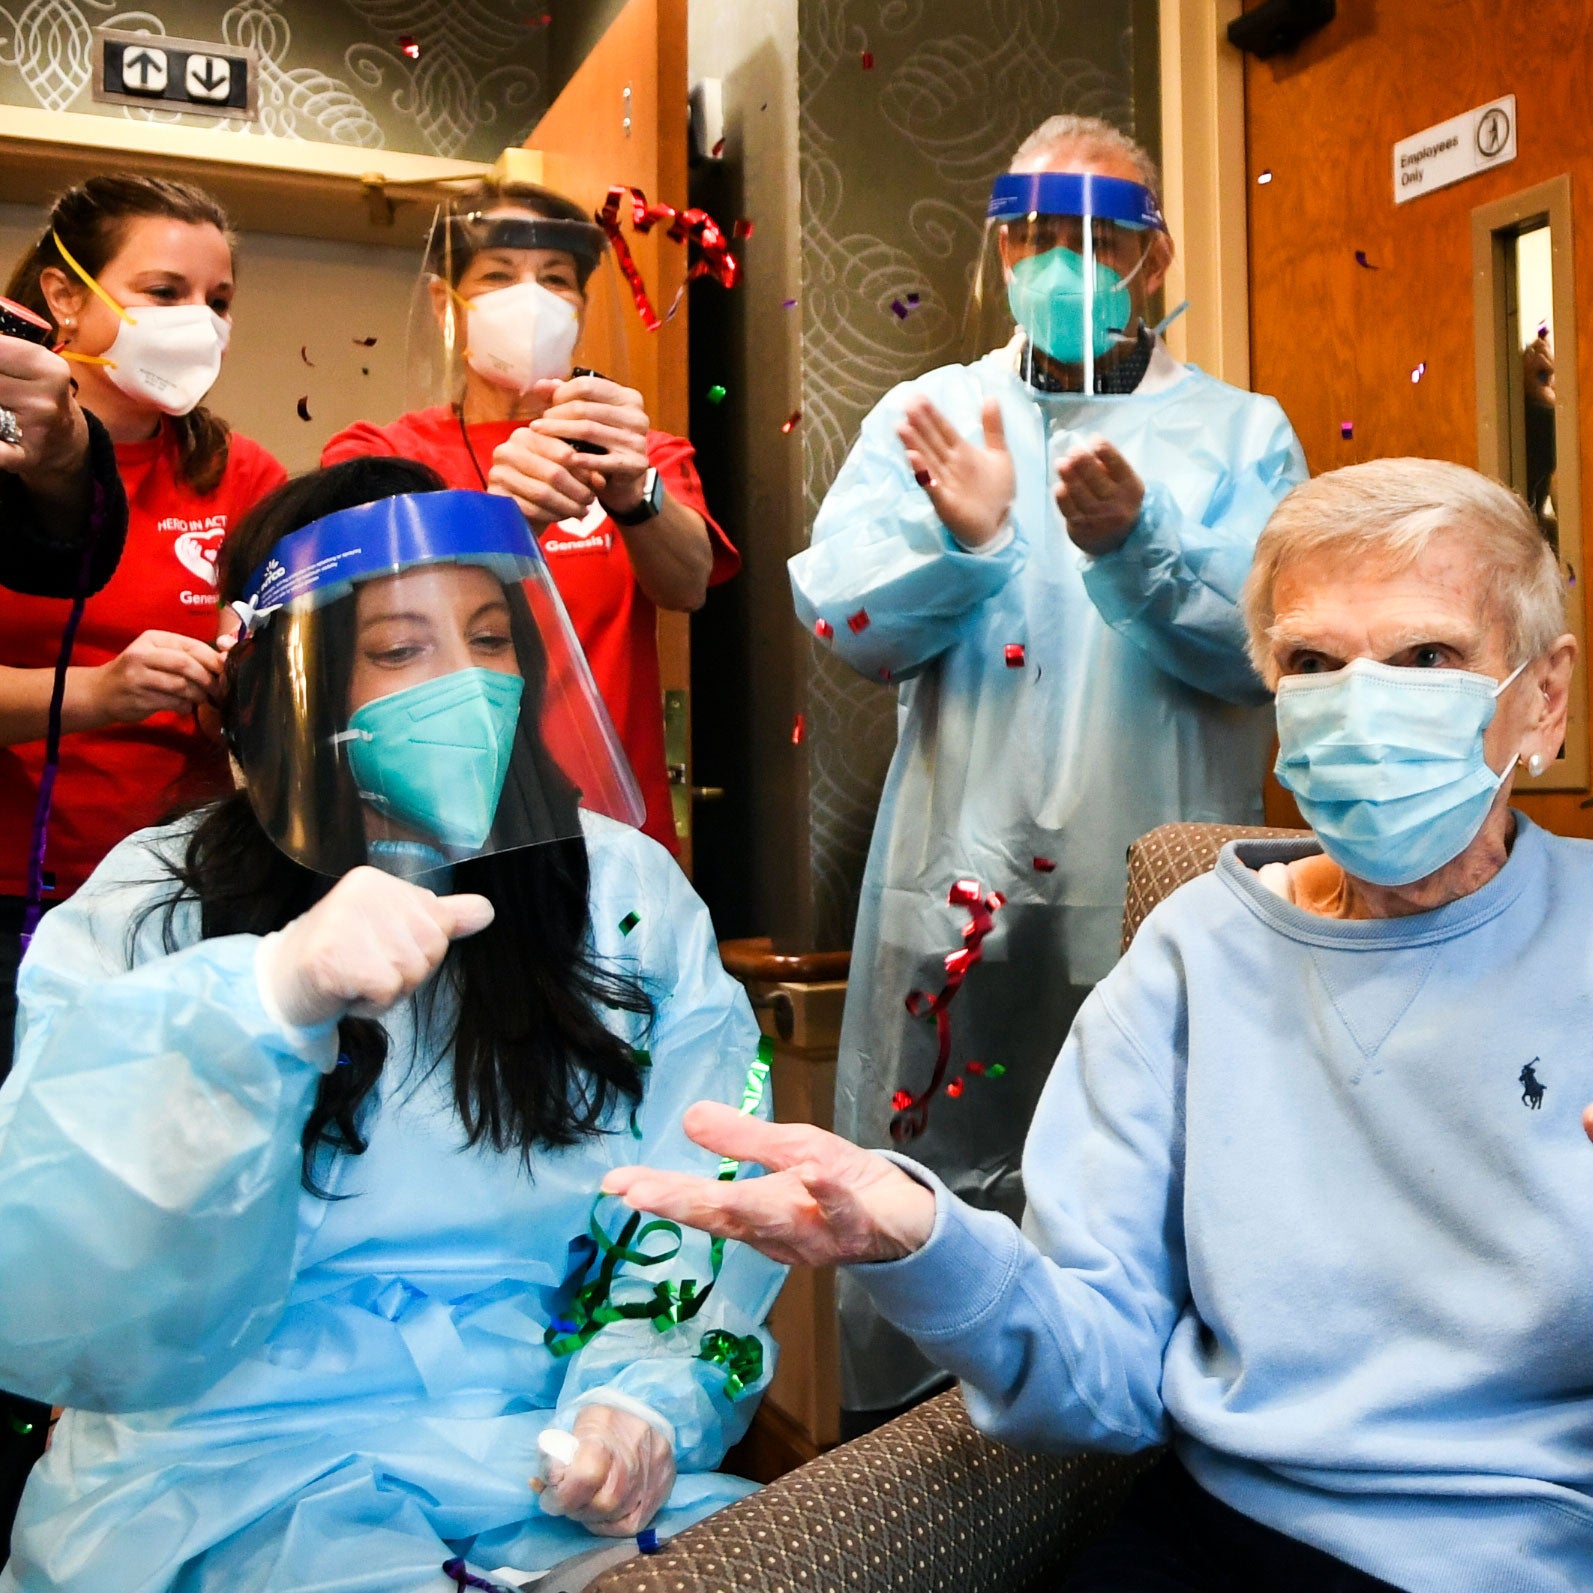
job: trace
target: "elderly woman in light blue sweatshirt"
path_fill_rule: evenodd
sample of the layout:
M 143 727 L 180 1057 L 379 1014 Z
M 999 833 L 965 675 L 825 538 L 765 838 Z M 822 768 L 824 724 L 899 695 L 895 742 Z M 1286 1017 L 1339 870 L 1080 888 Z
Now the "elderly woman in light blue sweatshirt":
M 1563 745 L 1575 654 L 1557 562 L 1519 499 L 1465 468 L 1431 461 L 1387 460 L 1338 470 L 1292 492 L 1262 535 L 1245 599 L 1254 658 L 1277 697 L 1280 773 L 1316 837 L 1230 844 L 1216 868 L 1160 906 L 1083 1008 L 1051 1077 L 1027 1145 L 1025 1226 L 965 1206 L 908 1159 L 862 1152 L 812 1128 L 742 1123 L 724 1106 L 694 1106 L 685 1127 L 711 1150 L 764 1163 L 774 1176 L 735 1187 L 634 1168 L 608 1180 L 633 1205 L 754 1242 L 779 1259 L 848 1263 L 884 1314 L 961 1380 L 973 1419 L 993 1436 L 1030 1448 L 1131 1450 L 1171 1443 L 1116 1526 L 1063 1585 L 1066 1589 L 1406 1589 L 1413 1593 L 1530 1593 L 1593 1588 L 1593 1164 L 1583 1130 L 1593 1131 L 1593 845 L 1548 835 L 1507 804 L 1518 767 L 1539 774 Z

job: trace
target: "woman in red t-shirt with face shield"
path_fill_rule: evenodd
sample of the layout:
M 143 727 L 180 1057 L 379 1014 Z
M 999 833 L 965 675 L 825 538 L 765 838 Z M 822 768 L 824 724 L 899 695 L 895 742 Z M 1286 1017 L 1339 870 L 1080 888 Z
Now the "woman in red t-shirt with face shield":
M 487 490 L 514 498 L 536 534 L 644 796 L 646 833 L 678 852 L 665 766 L 656 628 L 657 610 L 693 611 L 704 602 L 707 588 L 735 574 L 740 557 L 707 512 L 689 441 L 651 428 L 641 394 L 605 377 L 576 370 L 583 332 L 599 301 L 594 276 L 604 262 L 607 238 L 580 205 L 531 184 L 486 182 L 466 192 L 438 213 L 425 262 L 424 339 L 435 351 L 429 384 L 447 402 L 409 412 L 385 427 L 363 421 L 334 437 L 322 454 L 323 465 L 374 453 L 414 458 L 434 468 L 452 488 Z

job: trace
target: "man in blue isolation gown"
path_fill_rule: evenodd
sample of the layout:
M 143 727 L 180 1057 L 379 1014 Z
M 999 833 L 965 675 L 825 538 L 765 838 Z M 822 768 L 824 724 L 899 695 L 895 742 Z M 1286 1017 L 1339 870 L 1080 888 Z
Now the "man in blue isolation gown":
M 673 1225 L 639 1224 L 597 1191 L 606 1170 L 632 1158 L 731 1178 L 738 1170 L 690 1145 L 679 1124 L 700 1094 L 767 1115 L 767 1059 L 744 995 L 721 968 L 708 915 L 667 853 L 631 826 L 641 809 L 584 664 L 520 512 L 507 499 L 446 491 L 422 465 L 360 460 L 295 481 L 259 512 L 287 534 L 255 549 L 262 567 L 241 591 L 223 553 L 222 596 L 248 599 L 222 718 L 247 789 L 196 816 L 128 838 L 41 928 L 22 965 L 18 1061 L 0 1096 L 0 1383 L 67 1409 L 23 1496 L 4 1593 L 379 1593 L 451 1587 L 446 1560 L 508 1582 L 647 1527 L 666 1536 L 752 1488 L 714 1470 L 748 1423 L 775 1359 L 762 1323 L 783 1274 L 748 1250 Z M 572 1435 L 549 1461 L 548 1429 Z
M 1257 537 L 1276 502 L 1307 474 L 1303 454 L 1279 405 L 1176 362 L 1143 317 L 1173 258 L 1147 155 L 1117 130 L 1092 118 L 1056 117 L 1036 131 L 995 186 L 971 319 L 986 355 L 898 386 L 873 410 L 817 516 L 811 547 L 790 561 L 798 618 L 857 671 L 899 687 L 898 743 L 884 789 L 865 874 L 840 1048 L 835 1130 L 865 1147 L 903 1142 L 967 1201 L 1020 1216 L 1022 1144 L 1042 1086 L 1082 1000 L 1118 957 L 1128 845 L 1164 821 L 1258 822 L 1271 729 L 1268 693 L 1250 667 L 1237 601 Z M 940 1374 L 841 1275 L 842 1405 L 850 1412 L 887 1412 L 933 1388 Z M 973 946 L 980 958 L 936 1015 L 951 953 Z M 1000 894 L 982 941 L 975 921 Z

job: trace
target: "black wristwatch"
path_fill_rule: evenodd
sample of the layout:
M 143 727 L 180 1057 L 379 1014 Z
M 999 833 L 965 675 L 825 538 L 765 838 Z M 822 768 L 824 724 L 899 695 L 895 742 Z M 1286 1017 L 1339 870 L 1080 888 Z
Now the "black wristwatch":
M 657 468 L 649 466 L 645 474 L 640 502 L 633 509 L 623 512 L 608 510 L 609 517 L 618 525 L 628 527 L 640 525 L 658 516 L 662 510 L 664 495 L 664 486 Z

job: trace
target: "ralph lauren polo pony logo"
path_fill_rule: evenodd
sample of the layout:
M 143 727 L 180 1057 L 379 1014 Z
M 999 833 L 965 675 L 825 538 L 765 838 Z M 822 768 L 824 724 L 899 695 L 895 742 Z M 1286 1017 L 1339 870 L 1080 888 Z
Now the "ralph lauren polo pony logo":
M 1535 1069 L 1541 1059 L 1535 1057 L 1532 1061 L 1525 1065 L 1521 1071 L 1518 1081 L 1522 1086 L 1522 1101 L 1530 1110 L 1541 1110 L 1546 1087 L 1536 1076 Z

